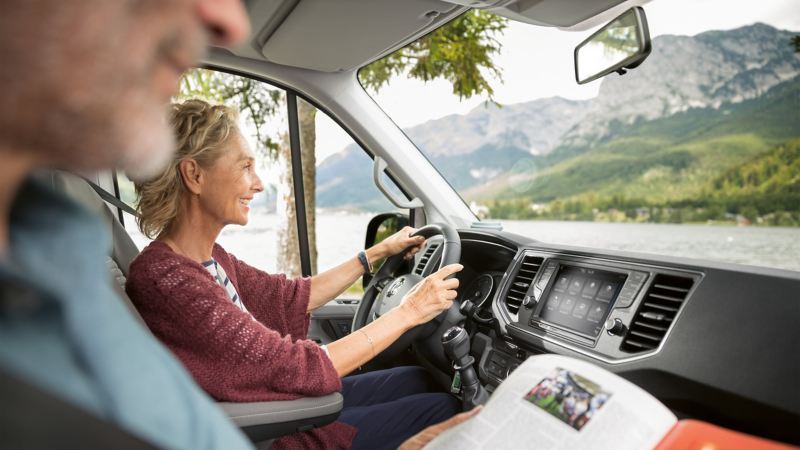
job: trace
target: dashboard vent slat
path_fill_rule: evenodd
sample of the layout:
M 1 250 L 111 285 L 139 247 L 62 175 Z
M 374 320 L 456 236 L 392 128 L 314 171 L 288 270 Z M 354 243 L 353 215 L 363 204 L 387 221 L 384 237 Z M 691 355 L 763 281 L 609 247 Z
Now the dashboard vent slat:
M 532 283 L 542 264 L 544 259 L 541 257 L 526 255 L 518 267 L 509 285 L 505 300 L 506 307 L 510 313 L 515 314 L 517 313 L 529 288 Z
M 664 311 L 672 313 L 676 313 L 678 310 L 678 308 L 655 303 L 653 302 L 646 302 L 648 301 L 644 302 L 644 306 L 655 309 L 660 311 Z
M 424 272 L 427 265 L 433 255 L 439 247 L 439 243 L 433 243 L 428 246 L 423 254 L 414 270 L 414 274 L 422 276 Z
M 689 289 L 679 287 L 660 284 L 655 284 L 654 287 L 657 288 L 664 290 L 679 292 L 684 293 L 688 293 Z
M 655 293 L 651 293 L 650 295 L 655 298 L 656 298 L 669 301 L 681 303 L 683 300 L 683 298 L 677 298 L 673 296 L 669 296 L 657 294 Z
M 629 329 L 620 346 L 621 351 L 628 353 L 639 353 L 653 350 L 658 348 L 686 298 L 694 283 L 694 279 L 687 277 L 662 274 L 657 274 L 654 279 L 631 323 Z

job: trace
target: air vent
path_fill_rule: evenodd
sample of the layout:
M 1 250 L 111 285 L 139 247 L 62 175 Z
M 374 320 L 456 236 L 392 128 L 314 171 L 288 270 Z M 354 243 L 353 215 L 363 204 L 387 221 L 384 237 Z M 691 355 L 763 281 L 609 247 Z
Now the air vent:
M 543 261 L 543 257 L 525 256 L 522 261 L 517 272 L 509 285 L 505 301 L 508 311 L 514 314 L 517 313 L 527 292 L 529 287 L 536 275 Z
M 656 349 L 661 343 L 667 331 L 673 322 L 679 310 L 694 282 L 692 278 L 660 274 L 657 274 L 636 314 L 622 343 L 620 349 L 625 352 L 632 353 L 640 353 Z
M 414 270 L 414 273 L 421 276 L 424 272 L 426 266 L 437 249 L 438 249 L 439 245 L 438 243 L 433 243 L 428 246 L 423 254 Z

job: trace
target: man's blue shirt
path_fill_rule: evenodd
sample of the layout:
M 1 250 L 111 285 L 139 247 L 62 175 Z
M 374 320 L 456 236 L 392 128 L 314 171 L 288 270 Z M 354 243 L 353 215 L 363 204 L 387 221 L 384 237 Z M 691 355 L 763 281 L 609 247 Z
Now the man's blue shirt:
M 177 360 L 154 339 L 131 315 L 113 289 L 106 264 L 110 238 L 101 220 L 77 204 L 35 180 L 28 180 L 19 193 L 11 210 L 8 248 L 0 263 L 0 365 L 5 371 L 44 389 L 161 447 L 172 449 L 252 449 L 244 436 L 221 412 L 206 394 L 200 390 Z

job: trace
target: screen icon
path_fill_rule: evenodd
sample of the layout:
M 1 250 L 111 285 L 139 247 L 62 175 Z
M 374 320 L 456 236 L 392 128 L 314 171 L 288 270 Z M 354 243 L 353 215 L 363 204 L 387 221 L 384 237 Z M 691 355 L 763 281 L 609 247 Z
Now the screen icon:
M 587 314 L 589 310 L 591 302 L 583 299 L 578 300 L 572 313 L 572 316 L 582 320 Z
M 573 295 L 578 295 L 581 291 L 583 287 L 585 282 L 585 278 L 581 277 L 575 277 L 571 279 L 569 285 L 568 292 Z
M 592 322 L 599 323 L 605 316 L 608 307 L 604 304 L 595 302 L 592 306 L 586 319 Z
M 550 297 L 547 303 L 547 309 L 552 311 L 557 309 L 559 306 L 563 298 L 563 294 L 553 293 Z
M 600 281 L 596 280 L 590 279 L 586 282 L 582 292 L 582 297 L 590 299 L 593 298 L 598 291 L 600 287 Z
M 576 299 L 571 297 L 565 297 L 559 309 L 559 312 L 565 314 L 569 314 L 572 310 L 575 305 L 576 301 Z
M 597 299 L 605 301 L 609 301 L 612 299 L 617 287 L 616 283 L 605 282 L 601 286 L 597 294 Z
M 565 292 L 569 285 L 569 277 L 565 275 L 560 275 L 557 280 L 555 285 L 553 289 L 556 291 L 561 292 Z

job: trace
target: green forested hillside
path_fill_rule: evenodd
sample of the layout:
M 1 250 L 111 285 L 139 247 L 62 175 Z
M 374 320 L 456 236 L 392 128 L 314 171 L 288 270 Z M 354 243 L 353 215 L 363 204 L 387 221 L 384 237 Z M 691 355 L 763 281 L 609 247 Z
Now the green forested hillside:
M 517 219 L 544 218 L 577 220 L 641 221 L 664 222 L 732 221 L 738 220 L 755 221 L 768 225 L 800 226 L 800 139 L 793 139 L 729 168 L 719 175 L 705 182 L 695 195 L 687 195 L 675 200 L 662 200 L 663 196 L 626 196 L 621 194 L 585 193 L 565 198 L 558 198 L 539 209 L 533 209 L 529 200 L 523 197 L 512 198 L 489 203 L 493 217 Z
M 775 87 L 757 99 L 711 108 L 694 109 L 658 120 L 630 125 L 611 139 L 592 148 L 561 148 L 539 162 L 539 170 L 499 177 L 493 182 L 467 192 L 466 198 L 488 204 L 492 217 L 505 218 L 549 217 L 588 220 L 665 220 L 673 221 L 723 219 L 737 214 L 753 219 L 781 211 L 790 211 L 799 219 L 797 176 L 797 151 L 800 132 L 800 76 Z M 737 184 L 740 179 L 747 183 Z

